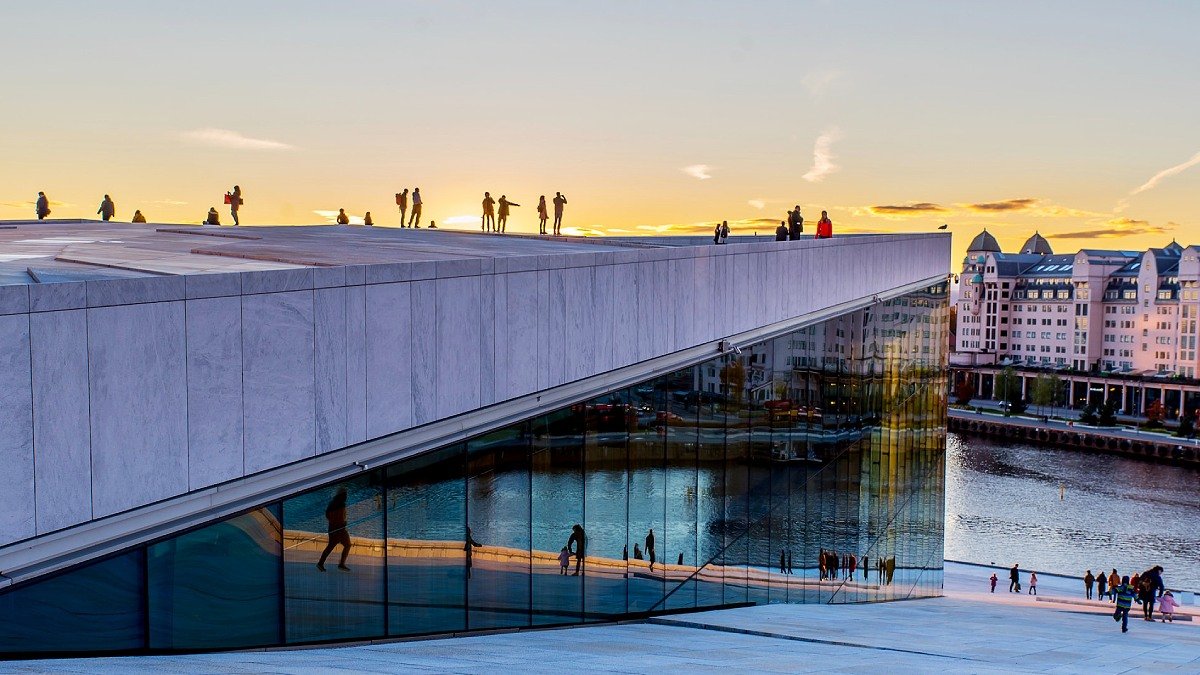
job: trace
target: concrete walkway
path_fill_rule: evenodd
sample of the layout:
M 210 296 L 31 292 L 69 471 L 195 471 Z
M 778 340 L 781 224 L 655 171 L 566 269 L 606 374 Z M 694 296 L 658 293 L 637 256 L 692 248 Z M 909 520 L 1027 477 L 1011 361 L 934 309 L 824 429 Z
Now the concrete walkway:
M 658 618 L 649 622 L 335 648 L 181 656 L 64 660 L 0 664 L 0 672 L 132 673 L 185 672 L 193 673 L 438 672 L 475 673 L 505 669 L 522 672 L 563 673 L 586 671 L 645 673 L 686 672 L 761 672 L 1040 673 L 1200 672 L 1200 629 L 1196 622 L 1165 624 L 1131 620 L 1129 634 L 1122 634 L 1110 617 L 1111 605 L 1095 603 L 1091 606 L 1044 601 L 1023 594 L 987 593 L 988 568 L 947 564 L 947 598 L 848 606 L 810 605 L 771 605 Z M 1039 580 L 1039 591 L 1045 599 L 1083 596 L 1072 579 L 1047 577 Z

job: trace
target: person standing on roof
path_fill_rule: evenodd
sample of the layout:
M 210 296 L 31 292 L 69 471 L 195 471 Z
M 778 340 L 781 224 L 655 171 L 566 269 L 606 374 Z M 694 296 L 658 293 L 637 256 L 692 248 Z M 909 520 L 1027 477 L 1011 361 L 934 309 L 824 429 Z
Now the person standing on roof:
M 492 231 L 495 227 L 495 221 L 494 210 L 495 200 L 491 198 L 489 192 L 485 192 L 482 202 L 481 231 L 487 232 Z
M 233 221 L 234 226 L 240 225 L 239 212 L 241 206 L 243 203 L 241 187 L 236 184 L 228 195 L 231 214 Z
M 567 199 L 560 192 L 556 192 L 556 196 L 553 200 L 554 210 L 553 231 L 553 235 L 561 235 L 561 224 L 563 213 L 563 206 L 567 203 Z
M 415 228 L 420 228 L 419 224 L 421 216 L 422 206 L 422 198 L 420 192 L 419 187 L 414 187 L 412 194 L 412 214 L 409 220 L 409 225 Z
M 815 238 L 819 239 L 832 237 L 832 223 L 826 211 L 822 211 L 820 220 L 818 223 Z
M 505 195 L 502 195 L 498 202 L 498 216 L 496 232 L 501 233 L 505 233 L 506 224 L 510 211 L 510 207 L 521 206 L 515 202 L 507 200 Z
M 115 216 L 115 205 L 109 195 L 105 194 L 102 202 L 97 212 L 97 214 L 101 215 L 103 221 L 108 221 Z
M 51 213 L 48 205 L 48 199 L 43 191 L 39 191 L 35 209 L 38 220 L 43 220 Z

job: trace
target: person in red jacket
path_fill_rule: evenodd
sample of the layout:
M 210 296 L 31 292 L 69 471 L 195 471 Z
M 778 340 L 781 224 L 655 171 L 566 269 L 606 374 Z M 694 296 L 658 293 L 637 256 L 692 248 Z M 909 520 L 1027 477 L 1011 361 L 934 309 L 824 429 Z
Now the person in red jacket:
M 832 223 L 828 216 L 826 211 L 822 211 L 820 220 L 818 223 L 815 238 L 832 238 Z

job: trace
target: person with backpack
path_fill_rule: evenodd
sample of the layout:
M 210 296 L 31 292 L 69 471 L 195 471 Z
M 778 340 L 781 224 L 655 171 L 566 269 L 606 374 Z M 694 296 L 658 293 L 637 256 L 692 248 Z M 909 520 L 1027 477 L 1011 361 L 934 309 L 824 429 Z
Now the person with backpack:
M 1116 608 L 1113 616 L 1114 620 L 1120 622 L 1122 627 L 1122 632 L 1128 632 L 1127 624 L 1128 615 L 1132 605 L 1134 597 L 1134 590 L 1130 584 L 1130 578 L 1126 576 L 1122 578 L 1121 583 L 1115 590 L 1115 600 Z
M 405 187 L 401 193 L 395 193 L 395 198 L 400 214 L 400 228 L 406 228 L 405 218 L 408 204 L 408 189 Z
M 1161 576 L 1163 570 L 1162 566 L 1156 566 L 1140 574 L 1138 590 L 1141 603 L 1143 607 L 1144 620 L 1153 621 L 1154 606 L 1157 598 L 1161 596 L 1165 589 Z

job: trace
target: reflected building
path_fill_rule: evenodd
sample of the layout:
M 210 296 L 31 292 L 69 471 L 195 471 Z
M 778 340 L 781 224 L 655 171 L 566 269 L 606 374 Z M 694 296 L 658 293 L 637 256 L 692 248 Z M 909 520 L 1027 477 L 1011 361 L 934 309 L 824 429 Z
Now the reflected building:
M 769 603 L 857 603 L 941 595 L 942 586 L 946 352 L 949 326 L 946 282 L 934 280 L 770 331 L 762 337 L 696 356 L 647 377 L 489 425 L 473 433 L 262 501 L 244 509 L 15 584 L 0 592 L 0 653 L 144 652 L 278 646 L 610 621 L 687 610 Z M 571 558 L 563 575 L 559 554 L 566 547 Z M 337 543 L 322 569 L 322 553 Z M 337 566 L 347 544 L 345 570 Z

